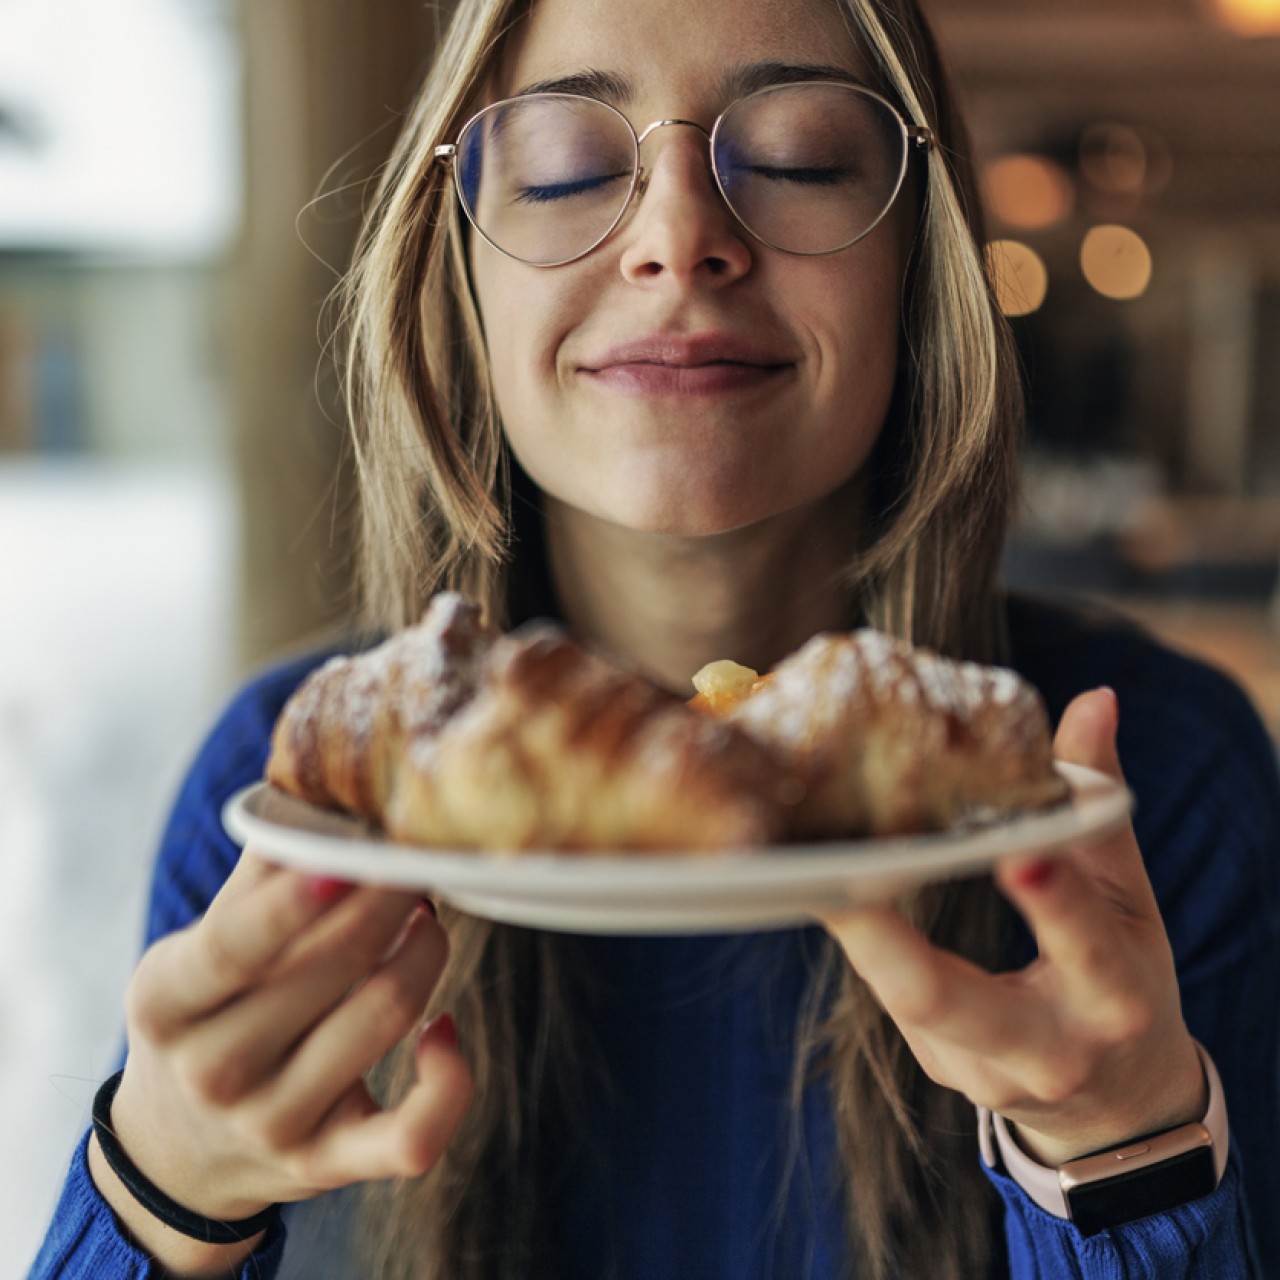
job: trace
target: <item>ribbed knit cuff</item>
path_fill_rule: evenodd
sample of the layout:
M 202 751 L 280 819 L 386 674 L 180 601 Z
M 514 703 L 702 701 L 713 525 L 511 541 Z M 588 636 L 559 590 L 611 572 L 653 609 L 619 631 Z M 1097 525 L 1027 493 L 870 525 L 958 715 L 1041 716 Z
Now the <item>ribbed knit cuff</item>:
M 1072 1224 L 1039 1208 L 1019 1185 L 1001 1171 L 981 1167 L 1006 1203 L 1005 1227 L 1012 1280 L 1219 1280 L 1226 1276 L 1236 1280 L 1263 1279 L 1256 1263 L 1245 1212 L 1237 1157 L 1231 1153 L 1221 1185 L 1209 1195 L 1172 1211 L 1084 1237 Z
M 151 1280 L 160 1273 L 151 1259 L 130 1241 L 120 1222 L 94 1182 L 88 1168 L 87 1150 L 89 1136 L 87 1132 L 75 1150 L 64 1187 L 44 1242 L 27 1280 Z M 281 1266 L 287 1231 L 280 1222 L 267 1233 L 258 1248 L 237 1271 L 237 1280 L 272 1280 Z

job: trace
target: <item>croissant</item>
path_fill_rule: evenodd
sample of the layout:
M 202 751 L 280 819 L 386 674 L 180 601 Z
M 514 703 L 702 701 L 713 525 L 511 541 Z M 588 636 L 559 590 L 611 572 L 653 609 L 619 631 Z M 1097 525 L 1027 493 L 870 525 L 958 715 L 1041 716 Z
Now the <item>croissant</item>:
M 501 848 L 714 850 L 781 840 L 799 788 L 762 747 L 736 726 L 698 715 L 680 698 L 583 650 L 557 628 L 538 624 L 495 643 L 478 692 L 441 734 L 412 740 L 385 815 L 386 828 L 393 837 L 416 844 Z
M 421 622 L 365 653 L 332 659 L 310 675 L 288 701 L 274 729 L 266 773 L 267 781 L 315 805 L 345 810 L 373 822 L 381 821 L 409 742 L 434 737 L 475 693 L 484 659 L 499 634 L 481 622 L 480 610 L 453 592 L 434 596 Z
M 382 825 L 393 840 L 448 848 L 712 849 L 774 842 L 783 836 L 799 789 L 762 747 L 734 725 L 712 721 L 639 675 L 616 668 L 580 648 L 559 629 L 543 623 L 502 637 L 481 624 L 478 610 L 451 593 L 434 599 L 421 623 L 367 653 L 333 660 L 309 677 L 285 706 L 274 732 L 266 778 L 276 786 L 315 804 L 342 809 Z
M 772 843 L 789 837 L 816 839 L 929 831 L 1050 806 L 1068 795 L 1053 765 L 1047 718 L 1037 691 L 1011 671 L 952 661 L 871 630 L 817 636 L 764 677 L 729 662 L 710 664 L 694 678 L 700 694 L 691 704 L 585 651 L 557 627 L 541 623 L 502 637 L 460 595 L 436 596 L 420 623 L 364 654 L 332 660 L 307 679 L 286 705 L 275 728 L 266 776 L 273 784 L 312 803 L 356 813 L 406 843 L 454 848 L 669 849 L 709 850 Z
M 718 678 L 700 700 L 746 731 L 794 770 L 805 786 L 795 817 L 799 837 L 880 836 L 941 829 L 1047 807 L 1066 798 L 1068 787 L 1054 769 L 1047 717 L 1038 692 L 1013 671 L 946 659 L 867 628 L 852 633 L 817 635 L 761 680 L 749 671 L 735 679 Z

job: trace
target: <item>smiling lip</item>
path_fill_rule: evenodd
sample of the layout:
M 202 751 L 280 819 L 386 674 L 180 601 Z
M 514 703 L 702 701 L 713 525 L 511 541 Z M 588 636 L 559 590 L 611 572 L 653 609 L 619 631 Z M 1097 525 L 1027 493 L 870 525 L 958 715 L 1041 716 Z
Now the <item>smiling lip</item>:
M 681 336 L 660 334 L 621 343 L 578 366 L 591 380 L 628 395 L 698 395 L 750 389 L 764 385 L 793 368 L 795 363 L 774 349 L 732 335 L 716 334 Z

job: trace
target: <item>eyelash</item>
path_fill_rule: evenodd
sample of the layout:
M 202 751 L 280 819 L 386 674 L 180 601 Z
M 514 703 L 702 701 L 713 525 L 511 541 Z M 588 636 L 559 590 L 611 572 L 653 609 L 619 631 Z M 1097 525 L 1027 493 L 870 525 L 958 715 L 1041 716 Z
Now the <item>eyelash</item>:
M 626 179 L 628 174 L 616 173 L 583 179 L 573 182 L 551 184 L 544 186 L 530 186 L 522 189 L 516 199 L 516 203 L 538 204 L 547 204 L 596 190 L 607 184 Z
M 834 186 L 838 184 L 850 175 L 847 169 L 833 167 L 823 168 L 791 168 L 755 165 L 747 167 L 747 171 L 753 176 L 789 181 L 806 185 Z

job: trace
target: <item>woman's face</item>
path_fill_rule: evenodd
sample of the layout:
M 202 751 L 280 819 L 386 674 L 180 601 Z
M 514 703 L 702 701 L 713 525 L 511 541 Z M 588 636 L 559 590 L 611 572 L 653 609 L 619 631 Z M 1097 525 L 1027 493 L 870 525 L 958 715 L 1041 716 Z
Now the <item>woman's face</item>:
M 699 535 L 723 532 L 818 504 L 856 474 L 867 458 L 886 414 L 895 377 L 907 226 L 904 198 L 866 239 L 824 257 L 797 257 L 764 246 L 743 230 L 723 203 L 708 168 L 706 138 L 694 128 L 659 128 L 642 146 L 650 184 L 612 236 L 582 260 L 544 269 L 510 260 L 473 234 L 471 256 L 498 404 L 512 450 L 536 484 L 562 506 L 647 534 Z M 630 89 L 614 102 L 638 130 L 654 120 L 680 118 L 709 127 L 730 102 L 722 88 L 736 73 L 765 64 L 837 67 L 866 82 L 866 68 L 831 0 L 625 0 L 542 0 L 512 37 L 490 96 L 496 100 L 549 80 L 602 71 Z

